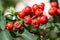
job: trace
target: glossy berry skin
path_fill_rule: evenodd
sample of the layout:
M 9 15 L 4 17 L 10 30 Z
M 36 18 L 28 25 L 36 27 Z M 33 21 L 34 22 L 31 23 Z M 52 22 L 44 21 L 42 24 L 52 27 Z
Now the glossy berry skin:
M 16 21 L 14 24 L 14 28 L 19 29 L 23 28 L 22 27 L 22 23 L 20 21 Z
M 41 9 L 37 9 L 35 12 L 35 15 L 38 16 L 42 16 L 43 12 Z
M 23 12 L 18 12 L 18 16 L 19 18 L 23 18 L 25 16 L 25 12 L 21 11 Z
M 32 18 L 30 16 L 26 16 L 24 19 L 24 23 L 26 24 L 30 24 L 32 22 Z
M 32 6 L 32 10 L 35 12 L 38 8 L 39 10 L 39 5 L 35 4 Z
M 51 7 L 51 9 L 53 9 L 56 13 L 57 11 L 57 7 Z
M 51 2 L 51 7 L 57 7 L 58 6 L 57 2 Z
M 43 2 L 39 4 L 40 9 L 44 10 L 44 8 L 45 4 Z
M 49 15 L 54 16 L 56 11 L 53 9 L 51 9 L 48 11 Z
M 60 15 L 60 9 L 57 9 L 57 15 Z
M 6 25 L 6 27 L 8 30 L 12 30 L 13 28 L 13 23 L 12 22 L 8 22 Z
M 40 19 L 40 23 L 42 24 L 46 24 L 48 20 L 47 17 L 48 16 L 41 16 Z
M 22 11 L 26 12 L 24 13 L 26 14 L 30 14 L 31 12 L 32 11 L 30 6 L 26 6 Z
M 40 24 L 38 19 L 33 19 L 31 23 L 32 27 L 37 28 L 38 28 Z

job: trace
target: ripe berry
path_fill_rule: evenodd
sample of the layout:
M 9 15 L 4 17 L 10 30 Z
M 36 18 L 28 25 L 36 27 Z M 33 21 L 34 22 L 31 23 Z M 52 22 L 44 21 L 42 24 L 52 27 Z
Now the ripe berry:
M 38 19 L 33 19 L 31 23 L 31 24 L 34 28 L 38 28 L 40 24 Z
M 6 25 L 6 27 L 8 30 L 12 30 L 13 28 L 13 23 L 12 22 L 8 22 Z
M 32 22 L 32 18 L 30 16 L 26 16 L 24 19 L 24 23 L 26 24 L 30 24 Z
M 32 10 L 35 11 L 40 8 L 39 7 L 37 4 L 36 5 L 35 3 L 32 7 Z
M 17 29 L 21 29 L 22 27 L 22 23 L 20 21 L 16 21 L 14 24 L 14 27 Z
M 57 9 L 57 15 L 60 15 L 60 9 Z
M 57 12 L 57 8 L 55 7 L 50 8 L 52 9 L 56 12 Z
M 29 14 L 31 11 L 31 7 L 30 6 L 26 6 L 22 11 L 23 11 L 27 14 Z
M 35 12 L 35 15 L 38 16 L 42 16 L 43 12 L 41 9 L 37 9 Z
M 23 18 L 25 16 L 25 12 L 18 12 L 18 16 L 19 18 Z
M 45 3 L 44 5 L 43 1 L 41 4 L 39 4 L 40 9 L 44 10 Z
M 46 24 L 48 20 L 47 17 L 48 16 L 41 16 L 40 19 L 40 23 L 42 24 Z
M 50 9 L 48 12 L 51 16 L 55 15 L 55 11 L 56 12 L 54 9 Z
M 51 2 L 51 7 L 57 7 L 58 6 L 57 2 Z

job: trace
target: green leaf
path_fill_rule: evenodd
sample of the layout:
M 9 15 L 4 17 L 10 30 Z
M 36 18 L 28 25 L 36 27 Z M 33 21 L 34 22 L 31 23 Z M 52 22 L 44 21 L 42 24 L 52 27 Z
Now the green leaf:
M 13 12 L 11 13 L 15 16 L 17 16 L 18 12 Z
M 49 38 L 45 40 L 51 40 Z
M 13 39 L 8 30 L 3 30 L 5 31 L 1 31 L 0 34 L 0 40 L 13 40 Z
M 18 19 L 21 20 L 19 21 L 23 23 L 23 19 L 22 18 Z
M 0 27 L 3 31 L 5 29 L 6 21 L 6 20 L 2 14 L 1 10 L 0 12 Z
M 37 37 L 33 34 L 29 32 L 25 29 L 24 28 L 24 32 L 20 35 L 26 40 L 37 40 Z
M 53 29 L 49 34 L 49 36 L 50 40 L 55 40 L 57 37 L 58 39 L 58 37 L 55 31 Z
M 55 24 L 51 22 L 49 22 L 46 24 L 46 28 L 47 28 L 51 29 L 55 27 Z
M 60 31 L 60 23 L 56 23 L 56 26 L 54 30 L 55 30 L 55 32 L 59 33 Z
M 51 28 L 52 26 L 50 22 L 49 21 L 46 25 L 46 28 Z
M 58 40 L 60 40 L 60 38 L 55 39 Z
M 6 18 L 10 20 L 13 20 L 13 15 L 6 15 Z

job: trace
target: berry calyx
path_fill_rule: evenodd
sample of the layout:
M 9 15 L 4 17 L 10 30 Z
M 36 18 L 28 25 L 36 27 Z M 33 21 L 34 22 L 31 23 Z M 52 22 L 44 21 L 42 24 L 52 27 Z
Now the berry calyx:
M 14 28 L 19 29 L 23 28 L 22 27 L 22 23 L 20 21 L 16 21 L 14 24 Z

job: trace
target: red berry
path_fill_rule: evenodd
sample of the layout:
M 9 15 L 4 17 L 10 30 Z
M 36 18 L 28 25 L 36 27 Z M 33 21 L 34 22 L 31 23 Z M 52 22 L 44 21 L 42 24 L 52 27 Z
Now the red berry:
M 47 17 L 48 16 L 41 16 L 40 19 L 40 23 L 42 24 L 46 24 L 48 20 Z
M 34 28 L 38 28 L 40 24 L 38 19 L 33 19 L 31 23 L 31 24 Z
M 13 28 L 13 23 L 12 22 L 8 22 L 6 25 L 6 27 L 8 30 L 12 30 Z
M 54 12 L 57 12 L 57 8 L 55 7 L 50 8 L 56 11 Z
M 48 12 L 51 16 L 55 15 L 55 11 L 56 12 L 54 9 L 50 9 Z
M 27 14 L 29 14 L 31 11 L 31 7 L 30 6 L 26 6 L 22 11 L 23 11 Z
M 40 9 L 44 10 L 45 3 L 44 5 L 43 1 L 41 4 L 39 4 Z
M 26 16 L 24 19 L 24 23 L 26 24 L 30 24 L 32 22 L 32 18 L 30 16 Z
M 57 14 L 60 15 L 60 9 L 57 9 Z
M 21 29 L 22 27 L 22 23 L 20 21 L 16 21 L 14 24 L 14 27 L 17 29 Z
M 57 2 L 51 2 L 51 7 L 57 7 L 58 6 Z
M 35 3 L 32 7 L 32 10 L 35 11 L 40 8 L 39 7 L 37 4 L 36 5 Z
M 25 12 L 18 12 L 18 16 L 19 18 L 23 18 L 25 16 Z
M 35 15 L 38 16 L 42 16 L 43 12 L 41 9 L 37 9 L 35 12 Z

